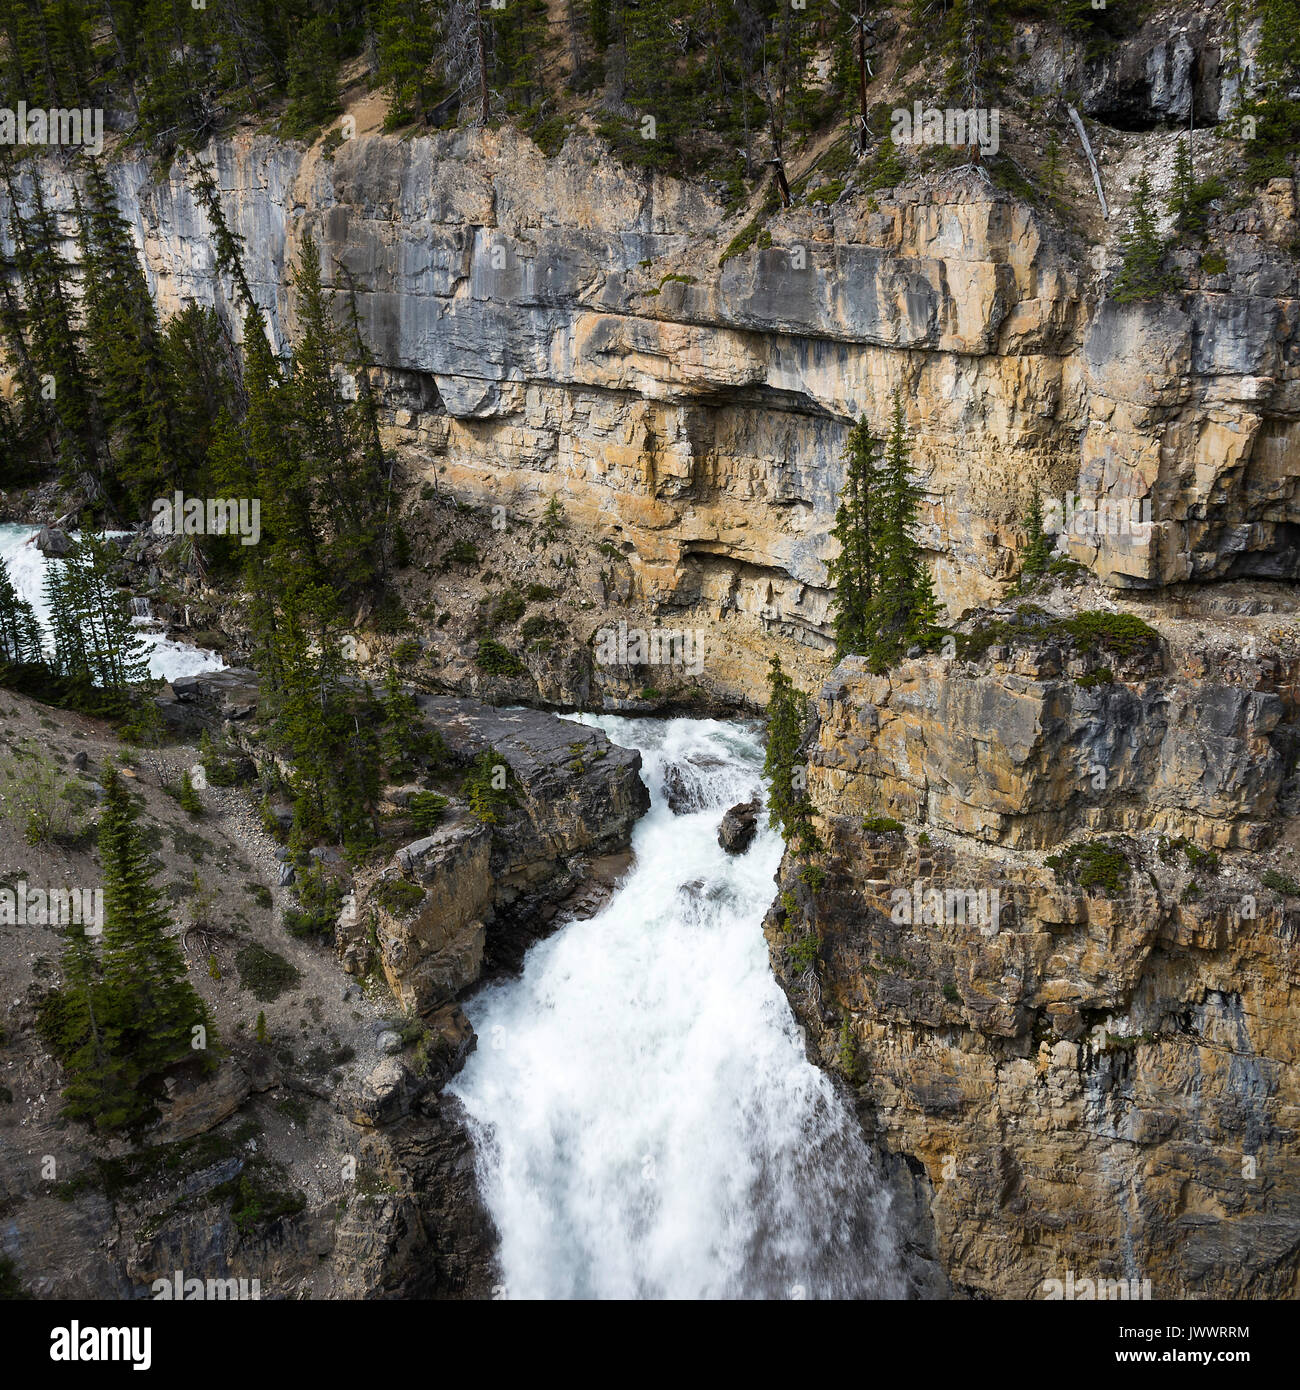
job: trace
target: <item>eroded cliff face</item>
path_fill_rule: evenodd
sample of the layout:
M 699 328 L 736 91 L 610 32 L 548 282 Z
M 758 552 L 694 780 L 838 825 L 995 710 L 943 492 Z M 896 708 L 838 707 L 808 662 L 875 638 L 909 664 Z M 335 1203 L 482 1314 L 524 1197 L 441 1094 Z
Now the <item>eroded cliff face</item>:
M 1099 295 L 1123 216 L 1104 223 L 1086 205 L 1067 231 L 970 172 L 773 213 L 765 225 L 771 242 L 718 262 L 741 223 L 701 187 L 620 168 L 597 141 L 578 132 L 549 160 L 523 136 L 505 128 L 404 140 L 362 135 L 329 156 L 249 136 L 209 150 L 230 222 L 244 238 L 249 278 L 281 342 L 292 332 L 286 273 L 306 232 L 317 237 L 330 283 L 354 288 L 363 335 L 386 379 L 390 437 L 416 481 L 432 479 L 465 501 L 534 513 L 558 496 L 572 521 L 626 553 L 640 600 L 710 628 L 709 685 L 730 698 L 755 696 L 767 654 L 780 649 L 815 680 L 827 646 L 826 562 L 847 423 L 864 411 L 880 426 L 892 391 L 901 388 L 927 499 L 923 519 L 940 593 L 954 615 L 997 596 L 1012 573 L 1030 489 L 1097 502 L 1150 503 L 1153 525 L 1135 533 L 1071 536 L 1069 552 L 1118 588 L 1299 570 L 1295 467 L 1300 409 L 1294 186 L 1281 179 L 1225 220 L 1223 274 L 1207 274 L 1191 251 L 1179 254 L 1180 295 L 1124 306 Z M 160 176 L 142 162 L 120 162 L 111 171 L 125 213 L 135 224 L 163 310 L 224 294 L 213 273 L 208 225 L 179 164 Z M 1106 174 L 1114 203 L 1141 160 L 1167 184 L 1174 136 L 1117 136 Z M 52 196 L 71 199 L 58 176 Z
M 866 1125 L 886 1149 L 918 1162 L 941 1264 L 959 1292 L 1041 1298 L 1052 1278 L 1150 1279 L 1154 1297 L 1295 1297 L 1300 1273 L 1300 1156 L 1295 1133 L 1299 901 L 1276 868 L 1292 873 L 1300 794 L 1295 593 L 1274 591 L 1274 606 L 1215 630 L 1212 615 L 1191 624 L 1164 611 L 1165 640 L 1125 655 L 1086 652 L 1052 632 L 991 646 L 975 660 L 922 658 L 875 677 L 854 657 L 841 663 L 821 690 L 809 754 L 809 783 L 826 847 L 814 892 L 787 855 L 780 903 L 766 923 L 774 963 L 823 1063 L 846 1074 Z M 820 961 L 811 971 L 796 944 L 811 935 Z

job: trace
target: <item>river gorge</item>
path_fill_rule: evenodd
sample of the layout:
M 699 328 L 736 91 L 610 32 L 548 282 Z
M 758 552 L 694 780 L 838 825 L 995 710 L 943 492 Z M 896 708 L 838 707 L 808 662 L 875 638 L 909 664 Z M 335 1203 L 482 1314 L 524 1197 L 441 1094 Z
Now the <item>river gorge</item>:
M 1300 1294 L 1300 197 L 1293 53 L 1278 76 L 1280 1 L 1070 7 L 1068 23 L 1031 0 L 879 7 L 859 27 L 860 72 L 837 4 L 806 38 L 810 93 L 784 126 L 771 80 L 783 6 L 703 44 L 717 7 L 613 6 L 633 26 L 660 14 L 677 57 L 654 63 L 614 31 L 547 51 L 555 93 L 527 106 L 451 71 L 399 110 L 383 23 L 351 42 L 329 113 L 296 128 L 271 107 L 241 110 L 187 142 L 129 132 L 151 110 L 104 87 L 119 106 L 95 166 L 58 150 L 25 153 L 0 187 L 0 573 L 45 632 L 40 652 L 0 661 L 0 883 L 98 886 L 107 787 L 121 777 L 179 966 L 221 1045 L 145 1078 L 158 1112 L 140 1132 L 69 1121 L 67 1051 L 50 1034 L 50 1006 L 82 960 L 53 924 L 0 921 L 0 1282 L 46 1298 L 132 1299 L 180 1271 L 259 1282 L 266 1298 L 351 1300 L 1043 1300 L 1083 1279 L 1165 1300 L 1294 1300 Z M 45 579 L 78 535 L 98 526 L 113 540 L 111 586 L 145 643 L 153 686 L 134 685 L 109 715 L 59 669 Z M 889 117 L 995 82 L 998 148 L 891 141 Z M 153 491 L 257 505 L 257 540 L 159 534 Z M 675 86 L 631 103 L 638 61 L 717 103 L 715 131 Z M 66 336 L 39 333 L 50 277 L 69 286 Z M 117 305 L 157 315 L 125 367 L 110 345 L 134 340 Z M 956 14 L 996 21 L 976 64 Z M 548 7 L 573 33 L 610 7 Z M 878 599 L 888 583 L 907 591 L 906 621 Z

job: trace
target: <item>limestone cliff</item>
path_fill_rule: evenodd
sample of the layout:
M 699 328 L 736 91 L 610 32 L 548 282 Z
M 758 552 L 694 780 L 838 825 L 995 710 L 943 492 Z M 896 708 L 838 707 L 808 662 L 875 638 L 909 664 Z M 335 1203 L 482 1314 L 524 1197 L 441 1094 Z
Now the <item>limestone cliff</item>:
M 1164 639 L 1123 655 L 1085 651 L 1047 615 L 969 659 L 921 658 L 879 677 L 848 657 L 821 689 L 809 754 L 809 785 L 827 844 L 819 884 L 787 856 L 780 904 L 766 924 L 774 962 L 823 1062 L 847 1074 L 865 1122 L 884 1147 L 922 1165 L 922 1205 L 931 1213 L 940 1261 L 959 1292 L 1040 1298 L 1049 1278 L 1150 1279 L 1154 1297 L 1295 1297 L 1300 1270 L 1300 1154 L 1296 1142 L 1296 933 L 1300 923 L 1300 886 L 1294 880 L 1300 738 L 1294 593 L 1277 593 L 1260 614 L 1208 635 L 1163 612 Z M 815 964 L 798 943 L 815 940 Z
M 232 137 L 208 150 L 232 225 L 243 236 L 250 280 L 282 342 L 292 330 L 286 271 L 308 231 L 319 241 L 329 282 L 355 288 L 362 331 L 385 382 L 391 433 L 414 487 L 431 480 L 465 501 L 533 513 L 558 496 L 573 521 L 626 555 L 638 600 L 709 628 L 708 687 L 730 699 L 755 697 L 766 653 L 783 648 L 812 682 L 827 644 L 826 560 L 847 424 L 862 411 L 881 424 L 890 392 L 902 388 L 926 497 L 924 530 L 942 596 L 954 615 L 997 596 L 1012 573 L 1029 490 L 1151 507 L 1152 525 L 1134 534 L 1072 534 L 1068 551 L 1117 588 L 1298 571 L 1295 459 L 1299 405 L 1295 186 L 1279 178 L 1216 223 L 1224 267 L 1177 252 L 1178 294 L 1127 306 L 1103 295 L 1125 216 L 1102 221 L 1079 150 L 1069 156 L 1079 186 L 1068 218 L 1030 206 L 969 169 L 879 189 L 757 214 L 765 232 L 747 251 L 724 255 L 752 208 L 728 215 L 712 188 L 622 168 L 578 129 L 552 159 L 506 127 L 405 139 L 360 134 L 328 154 L 253 136 Z M 1127 182 L 1146 167 L 1160 195 L 1169 185 L 1176 134 L 1151 127 L 1197 100 L 1218 111 L 1220 36 L 1200 15 L 1191 30 L 1162 22 L 1099 64 L 1029 33 L 1026 83 L 1037 96 L 1080 80 L 1085 110 L 1117 124 L 1092 127 L 1111 204 L 1122 206 Z M 164 171 L 132 159 L 112 165 L 113 184 L 143 246 L 154 290 L 163 309 L 219 297 L 205 216 L 191 192 L 184 161 Z M 1194 136 L 1198 160 L 1214 161 L 1216 134 Z M 1033 132 L 1007 111 L 1004 144 Z M 1141 103 L 1149 113 L 1141 128 L 1114 115 Z M 67 209 L 71 187 L 55 173 L 51 196 Z

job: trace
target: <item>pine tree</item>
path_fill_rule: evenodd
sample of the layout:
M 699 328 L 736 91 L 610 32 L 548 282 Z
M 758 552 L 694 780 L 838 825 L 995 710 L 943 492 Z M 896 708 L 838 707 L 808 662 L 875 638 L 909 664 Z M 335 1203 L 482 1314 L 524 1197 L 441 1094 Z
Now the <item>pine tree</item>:
M 1157 233 L 1154 214 L 1151 209 L 1151 189 L 1148 177 L 1143 173 L 1135 183 L 1130 201 L 1131 226 L 1120 238 L 1123 260 L 1111 297 L 1120 304 L 1155 298 L 1173 288 L 1172 277 L 1160 271 L 1166 248 Z
M 828 576 L 834 587 L 836 660 L 852 652 L 865 652 L 872 636 L 871 617 L 874 573 L 873 496 L 872 492 L 883 445 L 881 440 L 871 432 L 865 414 L 849 433 L 845 451 L 845 477 L 832 533 L 840 545 L 840 554 L 828 563 Z
M 912 475 L 901 395 L 895 391 L 890 431 L 877 491 L 876 518 L 876 575 L 870 615 L 871 634 L 866 648 L 873 670 L 884 670 L 911 646 L 931 647 L 938 634 L 940 614 L 930 574 L 914 534 L 922 492 Z
M 1026 547 L 1022 561 L 1021 572 L 1024 577 L 1044 572 L 1050 564 L 1054 549 L 1054 543 L 1043 530 L 1044 515 L 1041 498 L 1036 488 L 1032 495 L 1029 509 L 1024 522 L 1026 533 Z
M 123 1062 L 125 1072 L 136 1080 L 130 1097 L 121 1097 L 124 1115 L 110 1110 L 113 1125 L 138 1125 L 153 1117 L 159 1078 L 174 1066 L 199 1058 L 207 1070 L 216 1067 L 216 1035 L 204 1004 L 187 980 L 185 962 L 177 944 L 168 934 L 171 924 L 152 879 L 145 843 L 136 823 L 136 813 L 123 783 L 110 764 L 104 774 L 105 799 L 98 838 L 104 878 L 103 981 L 105 1002 L 102 1012 L 109 1051 Z M 206 1046 L 200 1050 L 193 1047 L 196 1027 L 204 1030 Z

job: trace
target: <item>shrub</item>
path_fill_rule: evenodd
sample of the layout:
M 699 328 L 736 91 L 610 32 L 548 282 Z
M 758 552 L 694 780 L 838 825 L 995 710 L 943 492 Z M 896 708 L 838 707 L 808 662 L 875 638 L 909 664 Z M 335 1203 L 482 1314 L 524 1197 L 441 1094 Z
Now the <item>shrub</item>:
M 494 639 L 484 638 L 479 641 L 475 657 L 476 663 L 486 674 L 512 677 L 527 673 L 527 666 L 519 657 Z
M 427 791 L 418 793 L 411 797 L 409 806 L 416 829 L 427 832 L 433 830 L 442 820 L 449 802 L 447 797 L 435 792 Z
M 497 824 L 507 809 L 518 803 L 514 790 L 515 780 L 507 762 L 499 753 L 489 748 L 478 755 L 462 783 L 461 792 L 475 818 L 486 824 Z
M 298 875 L 297 891 L 300 907 L 286 909 L 283 915 L 285 927 L 291 935 L 298 937 L 332 935 L 344 897 L 342 887 L 317 864 L 313 864 Z
M 837 179 L 831 181 L 808 194 L 808 201 L 812 203 L 829 204 L 834 203 L 844 191 L 845 185 L 843 180 Z
M 235 764 L 223 758 L 219 753 L 206 729 L 201 732 L 199 755 L 199 760 L 209 784 L 218 787 L 232 787 L 238 783 L 238 774 Z
M 553 636 L 563 636 L 566 631 L 565 625 L 561 620 L 540 615 L 533 615 L 526 620 L 521 628 L 521 637 L 531 649 L 536 643 L 547 640 Z
M 891 817 L 883 816 L 865 817 L 862 823 L 862 831 L 869 833 L 901 833 L 904 828 L 901 822 Z
M 1184 852 L 1190 867 L 1211 874 L 1217 873 L 1219 868 L 1219 859 L 1217 853 L 1211 850 L 1204 850 L 1191 843 L 1186 843 L 1184 847 Z
M 376 888 L 375 898 L 383 908 L 395 916 L 405 916 L 417 909 L 425 900 L 426 894 L 423 888 L 402 878 L 384 879 Z
M 1276 871 L 1271 869 L 1264 872 L 1261 878 L 1263 886 L 1284 896 L 1300 897 L 1300 883 L 1295 880 Z
M 1064 627 L 1075 639 L 1081 649 L 1086 651 L 1101 648 L 1121 656 L 1133 654 L 1158 645 L 1159 633 L 1139 618 L 1129 613 L 1111 613 L 1090 610 L 1079 613 L 1065 622 Z
M 300 972 L 288 960 L 256 943 L 249 943 L 241 948 L 234 959 L 241 986 L 263 1002 L 269 1002 L 296 986 L 300 979 Z M 259 1013 L 259 1019 L 264 1029 L 264 1017 Z
M 510 586 L 494 602 L 490 611 L 490 622 L 493 627 L 516 622 L 523 614 L 526 607 L 526 598 L 516 589 Z
M 479 556 L 477 548 L 473 541 L 465 539 L 455 541 L 446 553 L 446 560 L 453 563 L 469 565 L 475 565 L 479 563 Z
M 815 935 L 809 933 L 798 938 L 786 947 L 787 953 L 793 968 L 797 973 L 801 974 L 816 966 L 819 956 L 819 944 Z
M 1050 856 L 1044 861 L 1053 871 L 1072 879 L 1083 889 L 1099 888 L 1108 896 L 1124 892 L 1132 871 L 1130 863 L 1123 851 L 1114 845 L 1103 842 L 1093 842 L 1069 847 L 1057 855 Z
M 748 251 L 755 244 L 764 250 L 772 245 L 770 232 L 761 226 L 760 220 L 756 218 L 744 227 L 728 245 L 719 261 L 719 267 L 725 266 L 727 261 Z

